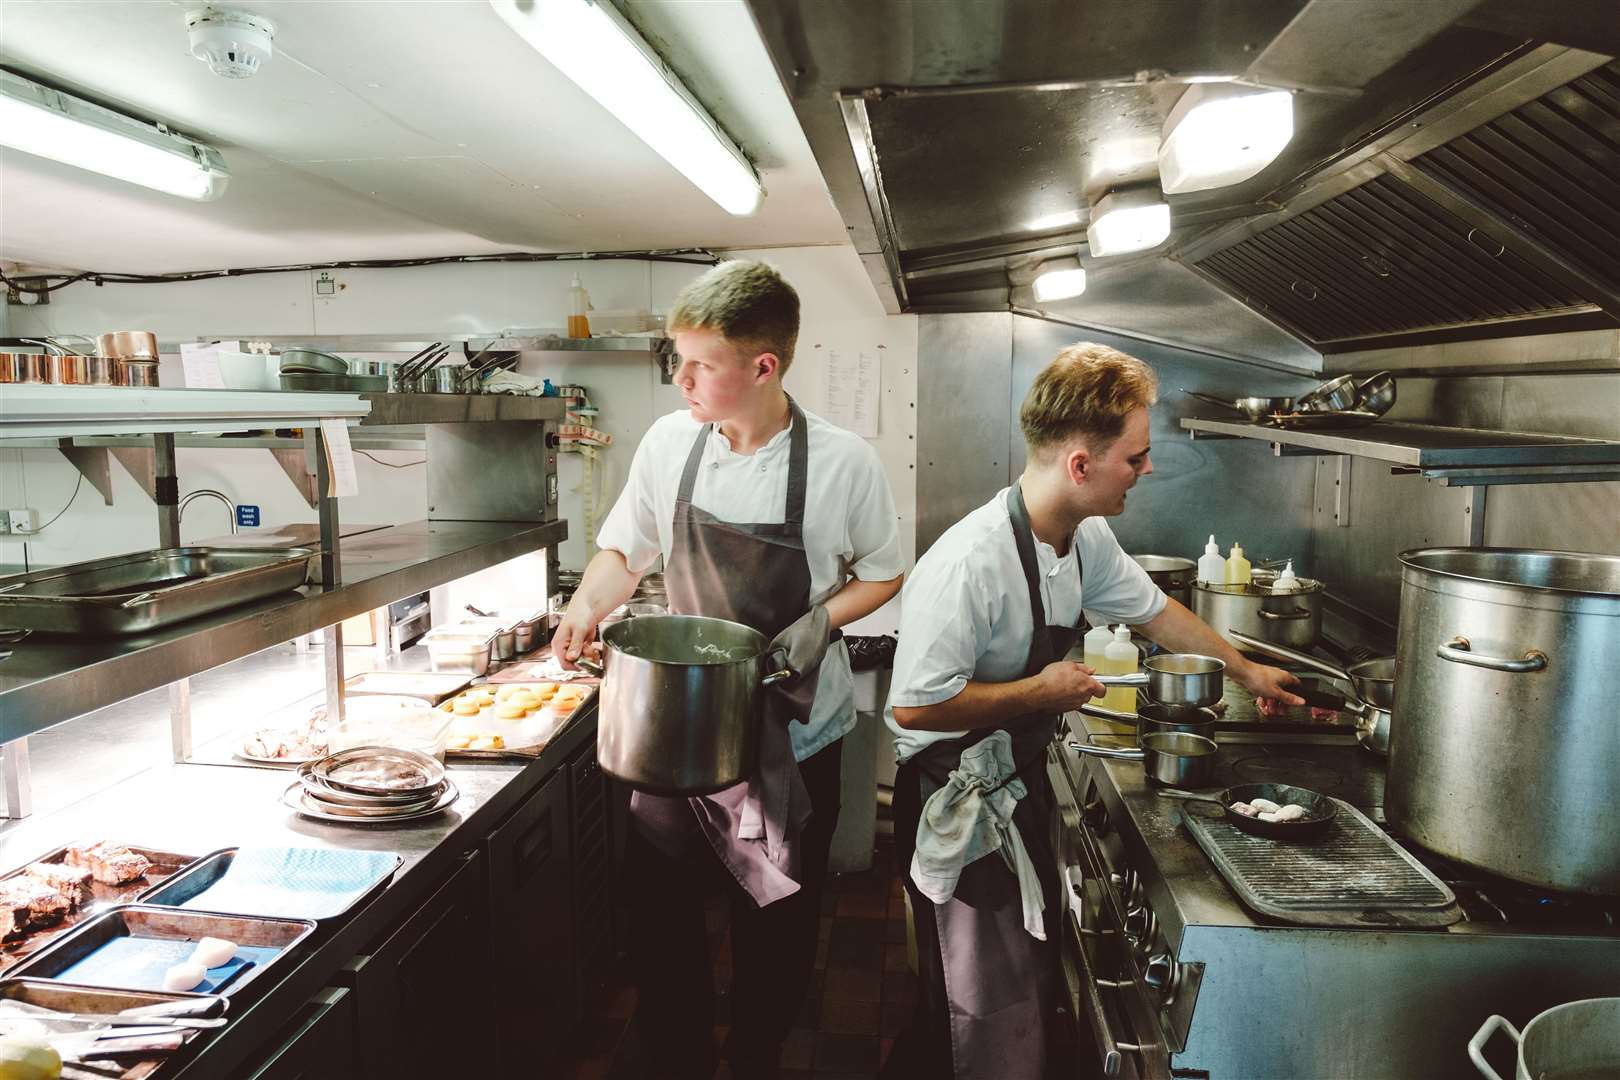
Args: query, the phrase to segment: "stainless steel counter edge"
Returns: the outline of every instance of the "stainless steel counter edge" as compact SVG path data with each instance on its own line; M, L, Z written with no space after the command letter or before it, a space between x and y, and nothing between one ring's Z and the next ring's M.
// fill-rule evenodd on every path
M415 522L344 537L339 545L346 581L328 592L316 586L191 620L153 633L113 639L52 638L39 634L11 647L11 655L0 662L0 743L26 736L90 711L286 641L404 597L526 553L560 543L567 535L566 521L545 522Z
M451 775L463 792L462 800L440 817L418 825L396 828L330 825L304 819L280 807L275 795L294 777L291 771L197 765L160 766L105 790L58 813L0 827L0 866L19 865L60 843L90 837L145 844L201 855L224 846L259 845L316 846L398 851L406 860L390 885L380 895L330 928L322 926L309 940L301 957L283 962L260 976L253 998L244 1005L233 1003L228 1026L205 1034L165 1078L196 1080L230 1075L256 1052L264 1051L311 997L333 981L344 964L402 921L448 877L455 864L596 735L596 705L587 706L532 763L520 764L451 764ZM236 794L230 805L221 804L221 795ZM185 813L187 804L209 813Z

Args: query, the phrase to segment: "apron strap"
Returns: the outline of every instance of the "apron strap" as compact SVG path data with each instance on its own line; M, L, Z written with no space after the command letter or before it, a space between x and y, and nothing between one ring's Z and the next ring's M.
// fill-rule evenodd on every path
M788 535L801 536L807 499L808 443L807 423L803 412L789 394L790 416L790 446L784 524ZM676 503L690 503L703 456L714 427L713 423L704 425L693 442L686 461L676 496Z
M690 503L695 486L696 477L701 466L703 454L715 425L711 423L703 426L691 446L677 492L676 504Z

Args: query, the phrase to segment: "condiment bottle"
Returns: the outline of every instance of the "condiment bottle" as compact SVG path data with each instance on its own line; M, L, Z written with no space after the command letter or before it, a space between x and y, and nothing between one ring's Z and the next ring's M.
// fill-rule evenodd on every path
M1234 542L1226 562L1225 571L1225 584L1230 585L1247 585L1252 583L1252 574L1250 561L1245 558L1240 543Z
M1098 625L1089 630L1083 637L1083 663L1097 673L1104 672L1105 657L1104 653L1106 648L1114 639L1113 631L1105 625Z
M1211 584L1223 584L1226 578L1225 563L1219 553L1214 536L1211 534L1204 550L1204 554L1197 561L1197 580L1202 583Z
M1140 654L1131 639L1130 628L1123 624L1115 627L1113 639L1105 648L1102 673L1112 675L1136 673ZM1137 703L1136 689L1132 687L1110 687L1101 703L1102 707L1122 712L1135 712Z
M1293 569L1291 560L1289 560L1274 582L1273 591L1278 592L1290 592L1297 591L1299 587L1298 579Z
M588 294L582 285L578 275L573 275L569 295L569 310L567 322L567 336L571 338L589 338L591 334L587 313L590 307Z

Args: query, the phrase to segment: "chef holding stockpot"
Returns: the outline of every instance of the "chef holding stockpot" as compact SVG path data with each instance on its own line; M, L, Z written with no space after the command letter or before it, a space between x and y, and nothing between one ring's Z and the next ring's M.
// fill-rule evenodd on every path
M945 532L917 563L903 592L900 631L886 720L896 736L898 767L894 798L896 859L916 925L920 989L916 1015L891 1052L884 1076L1042 1080L1049 1025L1058 1003L1059 884L1050 843L1052 800L1044 759L1063 713L1105 693L1090 667L1064 659L1075 641L1082 607L1128 625L1168 649L1222 660L1232 678L1257 695L1298 703L1283 687L1296 681L1290 674L1247 660L1184 606L1166 597L1120 546L1104 519L1121 513L1135 480L1150 472L1148 408L1156 401L1156 376L1142 361L1105 346L1081 343L1065 349L1038 375L1020 411L1029 461L1020 479Z
M799 296L775 270L760 262L732 261L714 267L681 292L667 320L681 361L674 380L690 408L659 418L638 446L625 490L602 526L593 558L553 639L554 654L568 662L578 658L601 618L630 597L642 575L661 554L671 612L739 622L764 635L795 676L766 689L756 771L750 780L712 795L687 797L634 791L625 857L642 1052L648 1077L710 1077L714 1071L712 978L705 936L703 897L710 882L723 881L731 900L734 978L728 1055L735 1078L776 1076L781 1047L814 971L821 890L840 799L840 740L855 724L852 674L837 628L873 612L898 592L903 567L893 498L876 452L864 439L802 410L782 388L799 330ZM611 649L605 678L615 677Z

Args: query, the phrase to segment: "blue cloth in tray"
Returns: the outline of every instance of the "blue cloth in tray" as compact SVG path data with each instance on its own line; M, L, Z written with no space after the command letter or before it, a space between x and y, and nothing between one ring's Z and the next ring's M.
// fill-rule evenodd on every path
M394 875L401 857L391 852L295 848L243 848L238 851L223 875L206 889L179 905L184 908L222 913L319 920L337 915L378 884Z
M163 991L165 973L171 966L189 960L196 944L193 940L123 936L111 940L89 955L52 977L69 983L130 989ZM237 955L226 964L207 970L204 982L193 989L199 993L210 993L235 982L244 968L266 964L281 951L278 947L238 946Z

